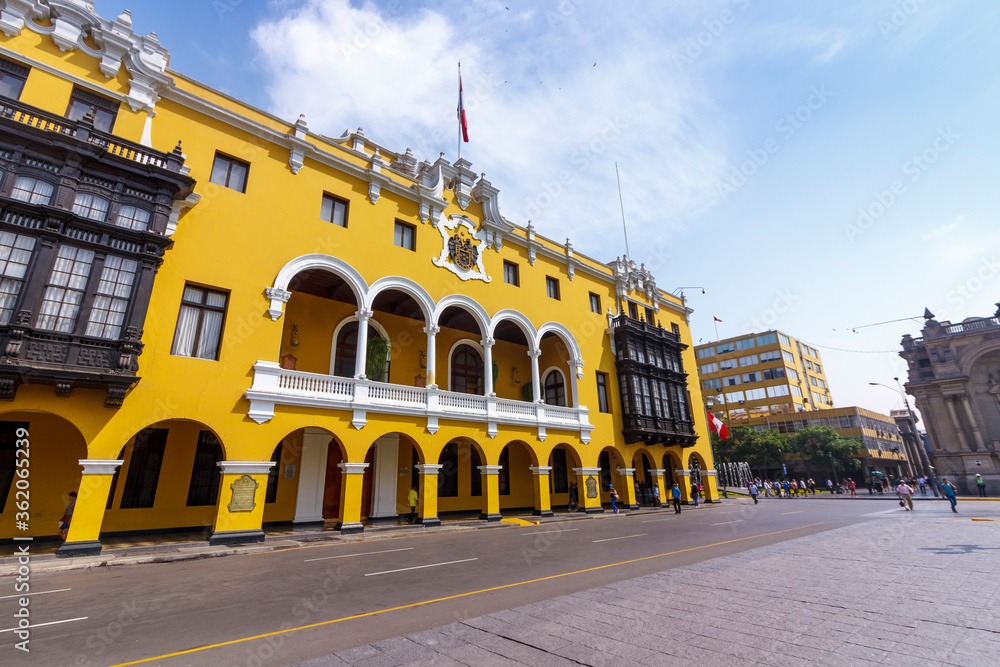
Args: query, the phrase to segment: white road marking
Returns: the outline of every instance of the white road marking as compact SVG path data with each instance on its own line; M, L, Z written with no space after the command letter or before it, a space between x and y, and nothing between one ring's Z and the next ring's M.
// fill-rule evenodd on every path
M522 535L534 535L541 534L558 533L569 532L578 530L580 529L571 528L567 529L563 529L544 531L538 531L522 533Z
M22 597L26 597L36 595L40 595L52 593L63 592L72 590L70 587L65 589L60 589L48 591L44 591L29 593L24 593L13 595L4 596L0 596L0 599L17 598Z
M347 554L324 557L304 560L304 562L310 562L331 559L336 559L348 557L352 557L366 555L372 555L376 554L389 553L413 550L413 548L402 548L400 549L396 549L381 551L352 554Z
M892 509L880 511L872 513L865 514L864 516L878 516L898 512L901 508L896 507Z
M19 627L4 629L0 630L0 634L25 629L32 629L46 626L59 624L78 621L87 620L88 617L81 617L77 618L69 619L45 623L33 624L26 627L28 628L17 628Z
M479 558L470 558L466 559L432 564L411 567L379 572L367 573L363 576L374 576L384 574L427 568L445 565L475 561Z
M744 520L731 520L733 521L728 521L711 524L713 526L729 524L742 522Z
M618 537L612 538L608 538L597 540L593 540L592 543L596 543L609 541L623 539L633 538L647 535L645 534L637 534L635 535Z
M794 511L790 512L784 512L780 514L782 515L786 515L799 513L803 513L805 511Z
M640 522L642 523L660 522L674 520L671 518L665 518L664 519L644 520Z

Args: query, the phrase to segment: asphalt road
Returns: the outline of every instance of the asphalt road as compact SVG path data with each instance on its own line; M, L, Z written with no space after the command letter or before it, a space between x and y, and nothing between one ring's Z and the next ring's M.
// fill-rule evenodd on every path
M360 645L634 577L864 521L881 531L901 509L894 502L862 500L762 500L758 506L741 499L674 513L648 511L524 527L419 535L344 544L326 544L245 556L37 574L32 579L30 655L13 649L16 602L12 578L0 579L0 665L28 665L287 665ZM918 502L915 517L936 518L951 515L946 502ZM967 512L988 510L967 502ZM720 602L706 599L707 607Z

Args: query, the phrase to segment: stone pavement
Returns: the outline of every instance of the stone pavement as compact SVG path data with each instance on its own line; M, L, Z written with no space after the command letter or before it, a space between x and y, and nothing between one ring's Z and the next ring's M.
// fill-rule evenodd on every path
M1000 666L1000 521L919 517L915 513L897 513L867 522L629 580L368 645L304 663L299 667L402 665L637 665L769 665L927 665Z

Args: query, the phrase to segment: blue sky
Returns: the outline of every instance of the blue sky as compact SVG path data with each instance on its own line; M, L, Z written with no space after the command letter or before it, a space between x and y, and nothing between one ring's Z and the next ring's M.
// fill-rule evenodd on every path
M858 405L885 412L902 404L899 395L869 384L906 376L896 352L902 333L918 334L925 305L942 320L991 315L1000 299L997 156L1000 150L996 111L1000 106L1000 4L990 0L791 1L723 0L636 2L489 0L360 3L341 0L129 2L136 30L157 32L174 69L291 120L304 112L311 130L333 135L361 126L370 138L396 151L411 147L419 157L456 156L456 62L462 60L471 138L462 153L501 190L501 212L520 225L531 219L539 232L606 262L625 252L614 165L619 163L632 257L652 268L660 287L705 286L684 291L695 311L691 321L695 342L714 340L713 314L721 319L718 335L728 338L752 328L779 328L821 350L836 405ZM97 0L98 12L114 17L121 4ZM859 326L907 317L910 321L850 331Z

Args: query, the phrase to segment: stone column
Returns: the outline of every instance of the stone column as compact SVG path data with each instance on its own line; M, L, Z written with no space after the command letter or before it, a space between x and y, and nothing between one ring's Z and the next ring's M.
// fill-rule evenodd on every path
M496 465L480 465L478 468L482 476L482 488L483 492L482 499L483 505L480 520L484 520L492 522L500 521L502 518L499 507L499 473L503 466Z
M368 463L358 463L342 462L337 464L342 472L340 514L338 522L334 528L344 534L362 533L364 529L360 517L363 489L364 474L369 465Z
M580 405L578 391L578 379L582 378L582 374L583 360L574 359L567 362L570 370L570 385L572 393L571 399L567 404L577 409Z
M529 468L533 474L534 488L534 508L532 514L536 516L548 517L553 516L553 512L551 508L551 499L549 491L549 479L552 468L551 466L530 466Z
M367 357L368 323L370 319L374 314L372 310L361 308L355 314L358 318L358 327L356 357L355 378L362 379L366 378Z
M489 337L485 337L480 341L484 349L484 396L495 396L495 391L493 385L493 371L492 348L495 343L495 339Z
M702 482L704 497L704 502L708 503L719 502L718 486L717 479L717 471L714 469L702 470Z
M71 557L97 555L103 550L99 538L114 472L125 462L121 460L84 459L79 461L83 471L67 539L56 551L56 557Z
M302 451L297 472L298 480L297 495L293 523L318 522L323 520L323 503L325 491L327 460L331 437L327 432L311 427L304 429Z
M961 397L962 404L966 415L973 432L974 438L979 447L985 449L986 446L971 406L969 398L967 394L963 394Z
M424 327L423 331L427 334L426 366L427 376L427 387L432 388L437 388L436 371L436 335L441 330L439 326L431 324Z
M420 481L419 485L420 501L421 505L418 522L426 526L438 526L441 522L437 515L438 487L438 474L443 466L442 464L416 464Z
M528 354L531 359L532 387L533 393L533 402L538 404L541 400L541 391L539 375L538 359L540 355L540 349L533 349L528 351Z
M262 528L262 522L268 474L275 462L269 461L222 461L217 464L221 468L220 493L216 516L209 541L210 545L262 542L265 537Z
M583 467L572 469L578 475L578 495L580 504L579 511L587 513L601 513L604 511L601 504L600 489L600 467L588 468Z
M638 510L639 507L635 493L635 487L634 478L635 468L616 468L620 478L620 483L624 488L619 490L619 495L623 505L631 510Z
M955 431L956 437L962 450L969 450L969 447L954 405L954 399L957 397L950 395L945 395L944 399Z

